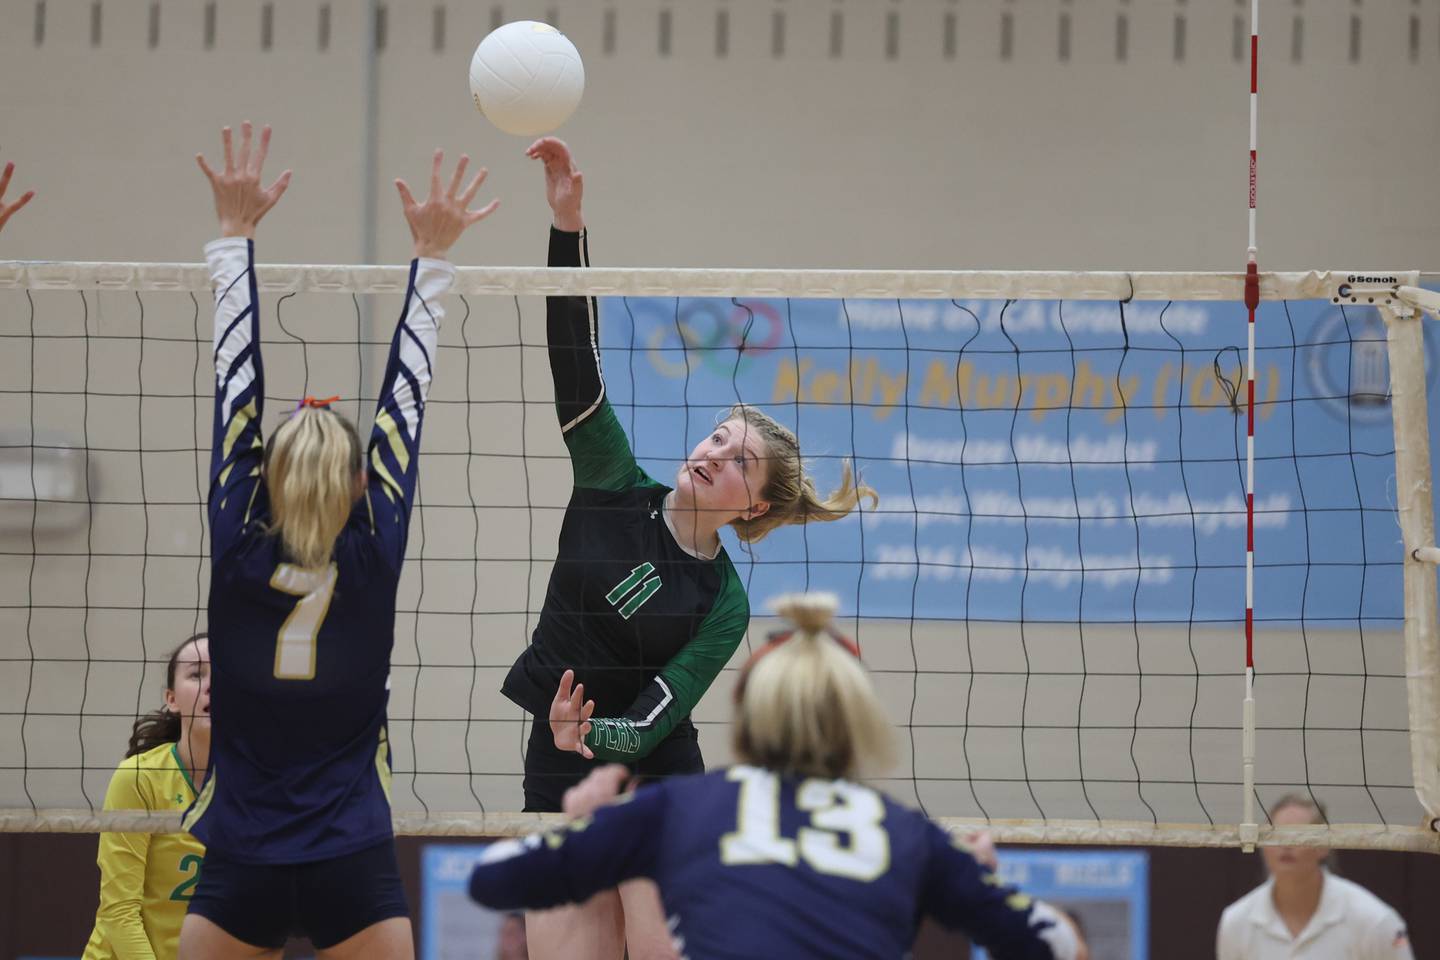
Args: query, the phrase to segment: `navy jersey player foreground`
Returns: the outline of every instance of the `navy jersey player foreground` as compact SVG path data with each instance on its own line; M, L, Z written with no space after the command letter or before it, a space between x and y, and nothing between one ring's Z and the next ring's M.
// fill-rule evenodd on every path
M412 958L414 953L408 912L396 865L389 799L388 680L397 593L417 475L421 428L442 315L439 300L454 279L446 253L466 228L495 209L467 210L485 176L484 169L461 191L467 159L462 157L447 187L441 184L442 153L435 151L428 199L419 204L403 181L395 181L415 243L408 288L382 381L379 403L364 447L355 428L321 401L306 400L285 415L266 443L261 439L264 385L254 247L255 227L286 191L290 170L264 189L260 177L271 134L267 126L252 151L252 127L246 122L237 154L225 128L223 171L196 157L212 188L222 237L205 247L216 297L214 344L216 396L208 515L211 535L210 648L215 669L210 708L214 719L208 776L183 823L207 847L207 857L181 932L179 955L184 960L279 956L289 935L308 936L323 958Z
M534 716L525 759L524 810L559 813L564 793L602 760L625 762L645 776L692 774L704 769L691 712L735 652L747 629L750 608L740 579L720 540L719 531L729 525L741 540L754 543L783 525L842 519L875 492L854 482L848 464L842 466L840 488L823 498L804 468L796 435L758 409L742 404L727 412L686 457L669 486L641 470L607 395L598 346L598 305L592 297L547 297L547 341L558 419L574 472L574 487L565 512L546 596L531 643L510 669L502 692ZM641 883L578 908L527 918L532 957L608 960L628 949L632 960L668 956L669 950L654 890ZM565 142L542 137L526 151L544 167L547 200L552 210L548 264L553 267L588 266L588 235L582 210L584 181ZM577 737L575 724L550 724L549 707L569 669L598 711L586 738Z
M779 611L796 623L795 631L778 635L753 655L737 683L731 745L741 764L701 776L668 779L612 802L626 773L622 766L600 768L565 797L566 813L579 818L553 832L493 845L470 879L472 898L497 909L538 908L582 900L636 876L657 881L678 953L688 958L901 958L910 951L922 915L966 932L999 960L1075 960L1078 945L1073 930L1054 909L1004 885L967 850L919 813L901 806L853 778L882 771L892 752L889 726L870 680L851 643L828 628L835 599L809 594L782 600ZM583 707L574 696L556 696L552 716L588 733Z

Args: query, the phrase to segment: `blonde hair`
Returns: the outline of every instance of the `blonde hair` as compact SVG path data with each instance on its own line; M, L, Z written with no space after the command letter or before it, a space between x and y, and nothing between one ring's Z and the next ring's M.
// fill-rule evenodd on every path
M363 455L358 435L352 423L325 407L304 406L278 427L266 447L264 462L271 516L269 531L278 534L291 560L303 568L323 567L331 558L335 541L347 521L355 500L356 478L363 468Z
M1288 793L1283 795L1270 806L1267 811L1269 818L1273 821L1274 816L1283 808L1294 806L1309 811L1312 824L1328 824L1329 820L1324 806L1308 795L1299 793Z
M832 632L829 626L836 606L836 597L826 594L800 594L778 598L775 611L795 624L795 632L777 637L754 655L742 672L737 688L732 734L732 751L742 762L791 775L836 779L878 774L889 768L895 758L890 724L867 673L850 643Z
M764 441L767 479L757 498L769 502L769 510L753 518L738 518L730 523L740 540L747 543L757 542L779 526L840 520L854 510L863 499L869 499L872 508L878 505L878 495L874 489L857 483L848 460L843 462L840 487L822 500L813 480L805 471L796 434L757 408L744 404L736 404L726 415L725 420L741 420L748 430L754 430Z

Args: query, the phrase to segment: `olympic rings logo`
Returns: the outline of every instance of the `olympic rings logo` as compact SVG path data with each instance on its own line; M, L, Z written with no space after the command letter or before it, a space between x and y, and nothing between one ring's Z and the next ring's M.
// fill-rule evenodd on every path
M785 322L773 303L762 301L750 303L732 299L728 305L711 300L682 301L677 311L667 316L657 316L645 343L646 352L656 372L668 378L683 378L700 369L727 379L740 375L762 354L773 350L783 339ZM658 312L658 304L650 307Z

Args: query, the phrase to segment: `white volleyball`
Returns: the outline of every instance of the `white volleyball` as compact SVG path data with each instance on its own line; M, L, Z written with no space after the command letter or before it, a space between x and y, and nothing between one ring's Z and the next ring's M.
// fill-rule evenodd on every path
M569 118L579 104L584 90L584 67L575 45L555 27L536 21L514 21L495 29L480 42L470 64L470 87L478 110L500 130L514 135L537 136L554 131Z

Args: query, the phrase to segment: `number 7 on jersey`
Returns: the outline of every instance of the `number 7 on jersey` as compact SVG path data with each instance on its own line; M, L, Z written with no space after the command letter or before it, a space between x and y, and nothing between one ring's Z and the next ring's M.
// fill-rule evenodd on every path
M304 569L288 563L278 564L270 582L272 589L301 598L279 629L274 666L274 677L286 680L311 680L315 675L318 634L334 593L337 577L337 568L333 563L322 569Z

